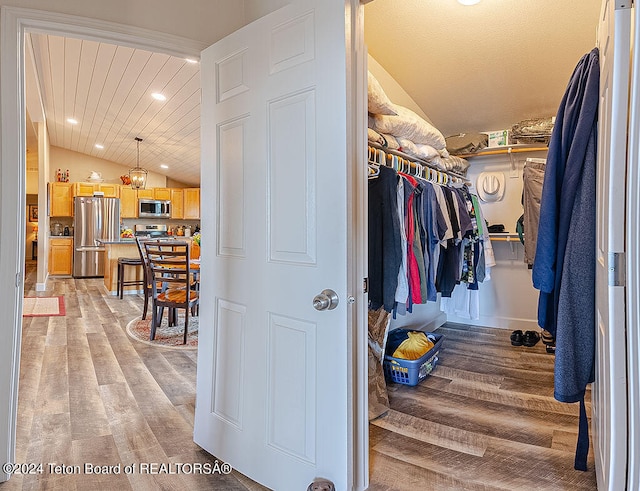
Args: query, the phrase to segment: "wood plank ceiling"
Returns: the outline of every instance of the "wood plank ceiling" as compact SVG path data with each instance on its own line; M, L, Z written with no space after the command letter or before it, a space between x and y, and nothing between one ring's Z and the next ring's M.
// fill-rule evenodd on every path
M144 139L140 146L140 166L189 185L200 185L200 87L199 64L168 55L92 41L31 33L30 38L36 74L48 127L51 145L132 167L136 165L136 136ZM153 93L165 95L166 100L155 100ZM77 124L69 123L69 118L77 120Z

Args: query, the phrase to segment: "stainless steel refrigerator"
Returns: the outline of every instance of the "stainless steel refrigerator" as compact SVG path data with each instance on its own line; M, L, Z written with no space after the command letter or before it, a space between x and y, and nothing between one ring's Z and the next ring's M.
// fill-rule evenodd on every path
M74 258L73 277L104 277L104 262L105 250L104 241L114 241L119 240L120 210L120 200L116 198L92 197L76 197L74 201Z

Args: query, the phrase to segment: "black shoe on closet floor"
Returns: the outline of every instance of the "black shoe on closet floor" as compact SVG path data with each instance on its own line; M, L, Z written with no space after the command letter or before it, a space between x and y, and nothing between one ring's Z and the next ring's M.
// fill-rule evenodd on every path
M541 332L541 338L542 342L546 345L551 345L555 344L555 339L553 335L550 332L543 329Z
M540 339L540 335L535 331L526 331L523 336L522 340L522 344L527 347L532 347L536 345Z
M511 343L513 346L522 346L523 344L523 332L520 330L514 330L511 335L510 337Z
M555 354L556 350L556 346L554 342L553 344L547 344L546 347L546 352L550 354Z

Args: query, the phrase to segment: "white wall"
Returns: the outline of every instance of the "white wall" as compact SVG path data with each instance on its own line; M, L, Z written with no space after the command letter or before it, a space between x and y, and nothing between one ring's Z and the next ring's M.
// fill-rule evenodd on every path
M2 5L51 11L139 27L203 42L209 45L236 30L244 24L243 2L239 0L113 0L106 1L90 0L66 0L62 1L40 0L0 0Z
M447 321L510 329L537 329L537 311L538 291L532 287L531 272L524 261L524 246L516 239L511 242L492 241L497 264L491 271L491 280L479 284L480 308L480 319L472 320L447 314ZM546 152L513 153L516 170L512 172L511 161L507 155L470 158L471 165L467 175L475 187L478 175L482 172L503 172L505 176L505 194L501 201L489 203L481 202L481 208L489 224L504 224L507 232L515 233L516 220L524 213L521 201L523 185L522 172L526 158L546 158Z
M368 55L368 69L379 82L389 99L394 103L410 109L426 120L431 123L430 119L405 90L400 85L393 77L390 73L385 70L371 55Z
M290 3L290 0L244 0L244 19L247 24L276 10Z
M46 287L46 281L48 274L48 242L49 218L47 213L40 212L38 223L39 229L37 274L36 285L36 290L40 291L44 291ZM47 177L49 173L50 165L50 148L47 129L46 122L36 122L38 137L38 166L40 170L38 181L38 189L47 190ZM38 199L39 210L47 210L47 192L38 192Z
M38 154L36 149L32 149L34 150L27 153L26 160L27 165L26 172L26 194L33 194L37 195L39 190L38 183L39 174L38 169Z
M69 169L70 176L69 181L73 182L86 181L92 171L100 172L105 183L112 183L123 184L119 176L128 174L130 167L88 155L53 146L51 146L50 155L49 181L55 181L58 167L63 170ZM166 176L149 171L147 183L147 187L165 187L167 180Z

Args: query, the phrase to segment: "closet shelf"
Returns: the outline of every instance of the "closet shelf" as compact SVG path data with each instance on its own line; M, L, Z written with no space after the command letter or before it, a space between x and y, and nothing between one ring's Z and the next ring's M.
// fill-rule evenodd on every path
M495 155L506 155L514 153L546 151L549 148L540 144L515 144L505 147L487 147L475 153L461 154L455 156L466 159Z

